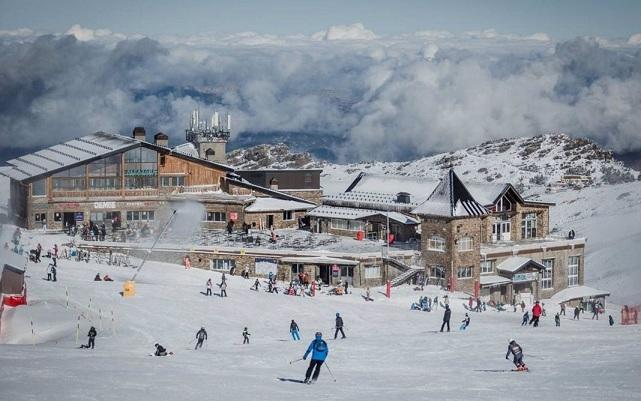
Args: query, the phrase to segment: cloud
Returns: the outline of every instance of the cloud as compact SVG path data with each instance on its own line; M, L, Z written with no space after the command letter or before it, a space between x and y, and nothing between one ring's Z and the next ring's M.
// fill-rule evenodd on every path
M175 145L183 140L190 111L198 106L204 115L215 110L232 113L234 133L298 132L323 136L329 145L335 137L336 150L344 160L375 159L398 160L434 152L453 150L497 138L534 135L551 131L562 131L577 136L587 136L615 150L638 150L641 127L641 49L629 46L610 47L595 39L581 38L561 43L487 31L478 35L426 32L361 40L316 40L301 35L292 37L246 33L218 37L206 34L185 38L173 37L120 39L117 33L76 28L73 35L5 36L0 41L0 140L4 148L24 148L51 144L99 130L129 134L133 126L144 125L149 132L164 131ZM357 37L343 29L338 37Z
M80 41L105 40L122 40L127 39L126 35L122 34L114 33L107 29L96 29L86 28L76 24L71 27L65 34L73 36Z
M627 44L635 46L637 46L641 45L641 33L637 33L630 36L627 42Z
M366 29L362 23L355 23L351 25L338 25L329 27L327 30L316 33L312 35L312 40L323 40L327 41L340 40L373 40L377 37L373 31Z

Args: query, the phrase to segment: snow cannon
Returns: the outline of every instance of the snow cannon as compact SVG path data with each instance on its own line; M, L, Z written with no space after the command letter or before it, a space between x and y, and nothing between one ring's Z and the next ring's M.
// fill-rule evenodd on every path
M131 280L128 280L124 282L122 296L125 297L133 297L135 294L135 282Z

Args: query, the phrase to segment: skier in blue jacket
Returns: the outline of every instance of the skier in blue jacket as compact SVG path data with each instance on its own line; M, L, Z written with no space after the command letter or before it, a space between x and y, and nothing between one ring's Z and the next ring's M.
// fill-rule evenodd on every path
M327 357L329 351L327 343L322 338L322 333L318 331L315 335L315 339L311 342L303 357L304 361L311 352L313 354L308 368L306 372L305 383L310 384L316 381L319 375L321 367ZM313 378L310 380L310 376ZM312 371L314 372L312 376Z

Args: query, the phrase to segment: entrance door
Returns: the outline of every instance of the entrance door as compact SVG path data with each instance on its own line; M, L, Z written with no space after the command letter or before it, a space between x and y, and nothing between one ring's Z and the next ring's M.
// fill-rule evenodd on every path
M272 215L267 215L267 228L270 229L271 229L274 223L274 216Z
M66 227L72 227L76 225L75 214L75 212L64 212L63 215L63 226Z
M501 241L510 241L511 237L511 223L508 219L508 221L497 221L492 224L492 242Z
M319 269L320 269L320 277L324 284L329 284L330 282L331 266L327 265L321 265Z
M340 267L341 271L341 279L343 282L347 282L350 286L353 284L354 268L353 266L342 266Z

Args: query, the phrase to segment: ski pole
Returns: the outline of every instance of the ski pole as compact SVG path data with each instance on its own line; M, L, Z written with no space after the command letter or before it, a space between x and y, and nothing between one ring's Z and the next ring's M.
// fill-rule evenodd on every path
M303 360L303 358L298 358L300 359L296 359L289 362L290 365L299 361Z
M325 365L327 369L330 374L330 375L333 379L334 382L336 382L336 379L332 372L327 363L324 363L324 365Z

